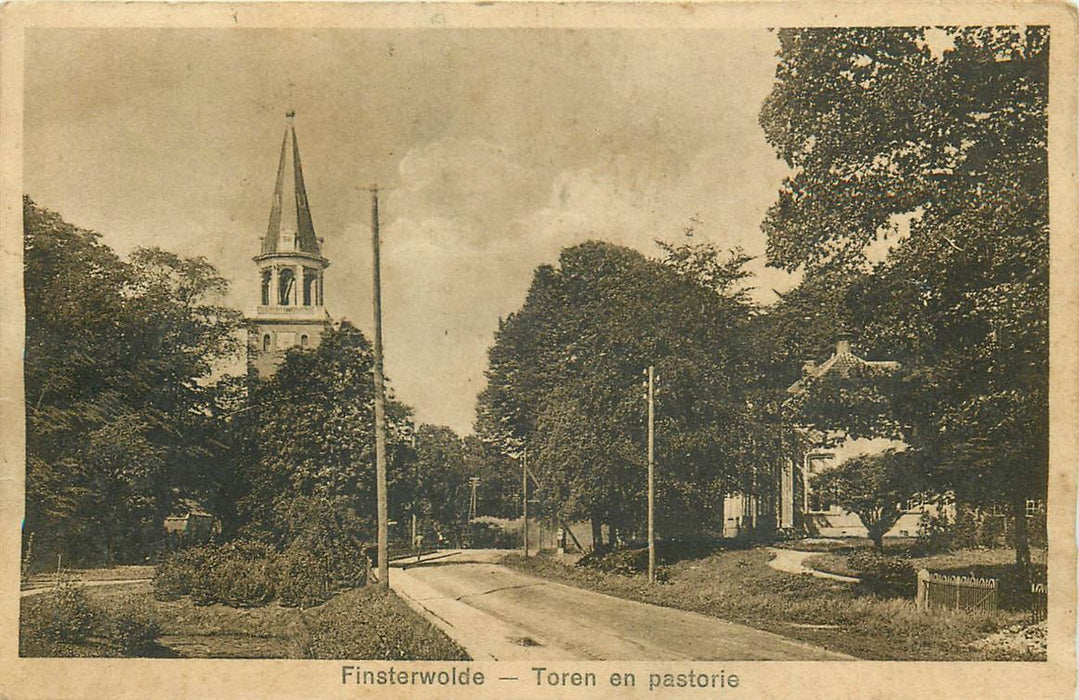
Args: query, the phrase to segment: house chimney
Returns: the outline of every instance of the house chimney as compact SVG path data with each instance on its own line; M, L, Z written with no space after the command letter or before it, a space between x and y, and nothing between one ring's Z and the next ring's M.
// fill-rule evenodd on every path
M836 355L847 354L851 353L850 335L847 333L840 333L837 339L835 353Z
M817 365L816 361L811 359L807 359L802 361L802 372L807 375L812 373L816 369Z

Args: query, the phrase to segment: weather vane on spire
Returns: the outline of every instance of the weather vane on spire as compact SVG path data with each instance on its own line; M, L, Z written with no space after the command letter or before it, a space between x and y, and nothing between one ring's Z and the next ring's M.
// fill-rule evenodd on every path
M291 109L286 112L286 117L289 119L293 119L295 116L295 109Z

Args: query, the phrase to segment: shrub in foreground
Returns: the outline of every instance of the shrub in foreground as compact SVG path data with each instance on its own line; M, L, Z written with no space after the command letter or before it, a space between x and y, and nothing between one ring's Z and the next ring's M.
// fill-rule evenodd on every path
M131 595L120 599L114 608L99 617L98 633L108 653L119 656L137 656L146 654L157 646L156 642L161 631L160 627L154 619L147 601L144 597Z
M883 555L867 549L848 556L848 565L862 577L862 587L872 593L888 597L912 597L916 594L917 576L914 566L905 558Z
M292 545L279 558L277 566L277 596L282 606L307 608L319 605L329 599L332 593L328 568L321 559L300 546Z
M209 565L208 561L211 551L209 547L193 547L172 552L156 566L152 582L153 597L161 601L174 600L190 594L194 586L200 582L200 575Z
M361 542L350 534L318 522L316 518L304 518L293 529L294 538L281 552L270 543L249 539L239 539L222 545L195 547L174 552L156 568L153 583L154 598L164 601L174 600L188 594L196 605L224 604L233 607L259 607L277 598L283 605L293 607L312 607L327 601L336 590L366 585L369 558Z
M156 568L152 585L155 599L172 600L188 594L196 605L221 603L235 607L252 607L266 604L274 598L276 578L276 553L271 546L259 542L240 540L218 546L196 547L175 552Z
M211 558L213 596L217 601L233 607L255 607L267 604L275 597L276 571L276 553L270 545L253 541L238 540L224 545L217 549Z
M46 642L71 643L76 644L84 642L93 631L94 623L94 612L81 586L70 582L64 582L52 591L32 596L28 599L23 611L24 618L21 627L31 627L34 635Z
M81 586L68 583L48 592L27 597L21 601L19 652L24 657L122 657L155 655L160 628L153 618L147 599L139 596L128 596L106 603L89 601Z
M363 520L357 517L352 510L330 499L313 497L300 497L291 502L283 520L283 532L277 542L281 548L287 550L294 547L304 550L323 563L331 589L356 587L365 585L367 581L367 558L363 544L355 535L368 529Z

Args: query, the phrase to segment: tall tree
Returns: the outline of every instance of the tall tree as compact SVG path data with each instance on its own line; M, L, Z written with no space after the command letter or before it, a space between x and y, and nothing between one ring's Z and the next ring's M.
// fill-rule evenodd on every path
M284 545L302 528L319 524L296 522L292 502L300 499L320 506L304 510L309 517L347 523L353 537L369 542L375 531L376 492L375 487L372 357L371 345L361 332L346 321L326 331L316 349L290 349L275 374L251 384L247 408L234 419L233 432L243 443L238 447L243 492L238 505L243 531ZM410 473L412 421L410 409L393 400L387 402L387 445L390 505L392 517L405 517L413 491Z
M742 259L730 265L711 256L716 251L669 246L667 264L617 246L592 241L563 251L557 267L539 267L523 308L501 324L489 356L488 387L481 396L477 424L480 435L514 453L527 446L529 463L541 480L541 510L551 518L591 518L595 532L603 522L615 533L640 534L644 520L646 411L642 373L651 363L658 373L656 443L659 477L657 516L661 531L668 535L697 534L718 527L723 494L744 485L754 459L765 463L770 456L747 448L746 433L762 426L750 426L749 391L757 371L742 333L754 309L730 279L704 278L701 273L741 276Z
M158 249L138 249L126 262L101 242L98 234L74 226L24 197L24 284L26 304L25 378L27 425L27 533L33 532L38 553L62 552L69 561L135 560L148 552L163 535L162 518L183 498L198 495L204 477L223 461L218 425L210 417L216 395L208 380L214 365L234 355L239 347L240 314L218 303L228 284L205 260L182 258Z
M836 269L865 273L851 287L845 303L866 346L904 362L900 385L893 397L894 414L916 447L930 457L940 488L954 488L963 499L1010 502L1015 520L1017 565L1029 569L1025 499L1045 497L1048 467L1048 254L1047 107L1049 33L1047 27L979 27L975 28L865 28L781 30L776 83L760 114L768 141L793 169L764 221L770 264L790 270L804 268L809 276Z
M423 424L417 428L415 445L416 455L414 470L416 477L416 499L421 528L432 527L444 536L457 540L462 532L467 519L470 493L468 466L466 462L464 446L460 437L449 427Z

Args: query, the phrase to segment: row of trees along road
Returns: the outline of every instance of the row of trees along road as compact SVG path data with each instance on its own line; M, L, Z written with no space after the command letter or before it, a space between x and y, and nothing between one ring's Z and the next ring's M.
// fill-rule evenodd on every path
M59 552L70 562L132 561L145 555L160 541L163 517L187 494L217 506L218 465L228 457L219 424L210 417L216 390L203 382L215 362L238 351L240 314L215 302L228 284L205 260L181 258L157 248L137 250L123 261L92 232L72 226L25 197L23 207L25 238L24 272L26 317L25 375L27 457L25 533L34 535L34 555L53 557Z
M608 525L611 539L640 536L646 497L645 460L646 407L642 371L650 365L657 367L656 455L663 467L657 474L657 527L667 536L696 536L716 533L723 515L716 507L726 492L750 485L754 477L776 467L783 452L784 432L763 389L763 374L749 329L755 309L739 286L746 257L737 252L725 257L709 245L664 246L667 259L658 262L626 248L590 241L562 252L558 266L538 267L523 307L501 323L489 354L488 385L478 400L477 434L507 454L526 456L540 484L536 494L542 516L555 520L590 519L594 540L602 546L601 526Z
M876 388L873 411L863 411L834 391L826 401L809 399L800 407L805 421L858 434L892 435L905 439L933 489L953 489L960 504L1008 503L1013 513L1017 564L1025 571L1031 566L1024 513L1026 498L1046 498L1048 467L1048 220L1047 113L1049 30L1045 27L986 27L978 28L877 28L781 30L776 83L759 116L768 140L792 169L764 222L770 265L805 272L805 283L776 306L777 330L788 333L808 307L832 309L827 325L852 329L867 353L901 361L901 373ZM773 347L800 353L813 343L808 337L801 346L778 339ZM886 256L866 255L892 244Z
M38 565L55 564L57 553L69 565L140 562L164 546L163 518L197 504L221 518L224 537L251 536L283 547L299 539L329 543L341 538L370 543L374 534L373 393L371 343L347 321L327 331L317 350L289 352L273 377L218 376L221 368L242 359L244 328L241 313L219 304L228 284L206 260L183 258L159 249L138 249L125 261L100 241L99 237L24 199L26 326L25 378L27 429L26 517L23 542ZM498 514L508 511L494 454L475 438L460 439L447 428L415 426L410 408L392 400L387 403L390 509L404 537L413 511L422 530L459 534L467 516L470 475L483 478L479 496L484 512Z
M477 433L509 454L527 452L541 483L537 496L547 517L591 519L594 531L639 533L644 518L644 410L640 371L655 363L658 375L658 529L668 537L716 528L722 494L742 487L760 493L759 476L794 452L788 424L848 435L901 438L909 449L874 461L877 477L828 485L852 503L884 485L892 512L913 491L953 492L961 506L1008 503L1014 516L1017 565L1029 570L1025 500L1045 497L1048 469L1048 407L1047 31L1046 27L961 29L879 28L781 30L776 82L759 115L766 137L792 170L763 223L769 265L804 274L801 284L767 309L755 309L737 290L745 257L724 258L705 246L664 246L667 260L657 263L624 248L593 242L564 250L557 266L539 267L523 307L501 323L489 355L488 386L478 405ZM856 336L861 355L901 362L899 372L807 383L808 391L787 402L782 389L798 378L801 359L825 357L841 330Z

